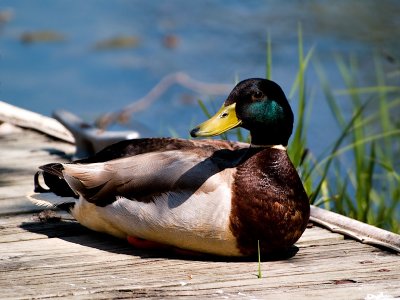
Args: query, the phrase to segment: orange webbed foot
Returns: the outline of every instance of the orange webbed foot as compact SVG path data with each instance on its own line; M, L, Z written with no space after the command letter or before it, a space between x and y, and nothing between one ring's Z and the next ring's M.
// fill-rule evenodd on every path
M131 236L128 236L127 239L128 243L132 245L136 248L141 249L163 249L170 248L170 246L156 242L151 241L140 238L135 237Z
M135 247L135 248L145 250L169 250L173 253L177 255L186 256L195 256L197 257L202 256L205 254L198 252L175 247L160 243L132 236L128 236L127 239L128 243Z

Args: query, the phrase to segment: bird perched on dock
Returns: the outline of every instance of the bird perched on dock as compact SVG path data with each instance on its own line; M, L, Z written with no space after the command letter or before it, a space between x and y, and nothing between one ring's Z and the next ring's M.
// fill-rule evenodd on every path
M251 131L251 144L216 140L189 140L169 138L152 138L123 141L109 146L92 157L69 163L53 163L42 166L35 176L35 193L30 198L37 203L68 210L81 224L91 229L125 239L138 246L149 245L163 245L167 247L224 256L249 256L257 254L259 241L261 254L283 253L289 250L305 230L309 217L309 202L301 181L285 150L293 128L293 113L283 91L275 82L258 78L245 80L237 84L215 116L191 130L192 137L205 137L218 135L230 129L240 126ZM47 188L38 182L41 175Z

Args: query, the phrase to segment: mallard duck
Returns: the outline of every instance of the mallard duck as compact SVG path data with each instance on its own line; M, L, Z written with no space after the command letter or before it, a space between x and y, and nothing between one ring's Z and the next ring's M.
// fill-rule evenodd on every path
M218 112L214 116L190 131L193 137L206 137L218 135L230 129L240 126L251 131L251 144L217 140L190 140L170 138L151 138L123 141L109 146L92 157L68 163L52 163L40 167L41 171L34 176L36 193L31 198L39 204L45 203L68 210L79 223L93 230L107 233L131 241L142 241L195 252L226 256L248 256L256 254L259 240L261 253L271 254L288 250L300 237L305 230L309 217L309 202L301 181L287 154L286 147L293 128L293 113L283 91L275 82L257 78L242 81L236 85Z

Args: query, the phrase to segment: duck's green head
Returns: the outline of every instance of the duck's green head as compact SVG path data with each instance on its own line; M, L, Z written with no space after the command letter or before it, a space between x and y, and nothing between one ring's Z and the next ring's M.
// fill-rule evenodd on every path
M286 146L289 138L292 132L294 119L293 113L284 93L278 84L272 81L264 79L255 78L244 80L237 84L228 97L219 111L213 117L194 128L191 132L191 137L202 137L218 135L230 129L240 126L250 131L253 145L282 145Z

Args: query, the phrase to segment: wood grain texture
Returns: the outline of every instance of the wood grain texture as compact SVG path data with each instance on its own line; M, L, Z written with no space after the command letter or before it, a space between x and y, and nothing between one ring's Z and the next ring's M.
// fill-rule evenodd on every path
M27 194L33 191L33 176L38 169L38 166L53 161L65 161L68 156L74 153L75 147L70 144L56 141L45 135L28 130L13 132L6 134L0 134L0 215L15 213L20 213L26 211L37 211L41 209L32 204L26 197Z
M139 298L169 299L364 299L373 295L400 297L400 255L351 240L315 225L308 229L297 244L299 251L295 257L287 260L261 262L263 278L257 278L257 261L227 261L204 258L179 257L160 252L135 250L124 241L91 231L77 224L69 215L58 212L47 221L38 212L32 213L32 207L24 197L26 192L32 189L32 176L38 165L45 163L64 160L61 152L73 153L74 148L68 145L53 141L37 133L24 130L11 136L0 136L0 246L0 299L21 299L70 298L84 299Z

